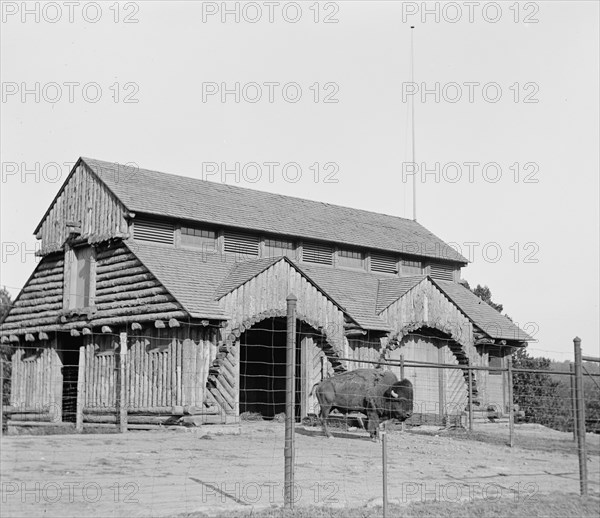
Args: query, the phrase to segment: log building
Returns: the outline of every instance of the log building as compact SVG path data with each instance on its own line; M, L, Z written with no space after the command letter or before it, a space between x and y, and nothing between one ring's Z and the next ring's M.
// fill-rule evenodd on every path
M80 158L34 231L40 242L40 261L0 326L0 338L13 346L11 404L13 421L74 421L78 415L78 424L116 421L118 412L127 411L129 423L177 423L188 413L206 417L206 422L227 422L246 412L259 412L268 418L284 410L286 296L292 292L298 297L297 416L314 411L315 401L308 395L314 383L333 372L372 365L364 362L389 359L477 366L503 366L512 349L526 345L529 336L458 282L467 260L416 221L371 212ZM415 384L415 414L445 415L464 411L468 395L466 371L407 366L403 373ZM474 401L481 409L493 405L505 412L508 403L504 376L475 370L473 384Z

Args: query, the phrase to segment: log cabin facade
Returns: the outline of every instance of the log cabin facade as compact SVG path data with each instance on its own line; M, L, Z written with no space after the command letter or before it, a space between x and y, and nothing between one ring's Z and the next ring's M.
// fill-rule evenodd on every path
M268 417L283 411L285 398L285 331L286 295L295 293L297 301L297 417L316 411L309 393L314 383L335 372L367 366L386 359L478 366L501 366L514 347L522 347L532 338L458 282L467 260L416 221L83 158L79 159L34 232L40 243L40 261L0 326L0 338L13 347L11 401L13 420L70 421L79 416L79 424L115 422L118 409L126 408L129 423L178 423L189 413L204 417L206 423L234 420L243 412L258 412ZM415 385L416 414L446 415L463 412L468 397L465 371L405 366L404 373ZM507 403L503 376L476 370L473 388L475 402L483 408L492 405L505 412Z

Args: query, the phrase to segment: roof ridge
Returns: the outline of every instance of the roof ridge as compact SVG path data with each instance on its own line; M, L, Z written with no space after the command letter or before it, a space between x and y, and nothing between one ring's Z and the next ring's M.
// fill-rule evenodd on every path
M148 172L172 177L189 179L198 182L208 183L212 185L216 185L238 191L252 191L252 192L285 198L291 198L302 201L319 204L331 207L339 208L362 212L379 216L384 216L401 220L418 225L423 228L427 229L415 220L396 215L359 208L342 205L285 194L275 193L249 187L242 187L221 182L197 178L190 176L164 172L153 169L148 169L140 167L137 169ZM117 165L131 169L136 169L135 167L120 164L117 162L108 162L104 160L88 157L79 157L89 166L88 161L91 161L104 164Z

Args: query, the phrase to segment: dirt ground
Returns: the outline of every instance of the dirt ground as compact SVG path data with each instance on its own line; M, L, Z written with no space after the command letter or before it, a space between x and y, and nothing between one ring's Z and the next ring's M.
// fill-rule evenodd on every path
M195 511L212 512L283 505L284 449L284 426L280 423L255 422L241 424L242 435L208 434L199 428L193 432L153 431L92 435L4 436L1 443L1 516L102 517L166 516ZM524 505L535 505L536 499L545 493L579 493L578 461L570 434L553 431L537 425L519 425L517 429L517 445L513 447L457 437L450 432L434 428L388 433L388 493L390 501L402 504L417 501L454 501L484 498L494 501L500 498L509 498ZM299 426L295 438L296 468L295 481L296 505L360 506L381 504L382 484L382 445L359 435L341 434L331 440ZM600 488L600 436L588 434L590 493L598 495ZM507 437L507 427L489 424L483 431L492 436Z

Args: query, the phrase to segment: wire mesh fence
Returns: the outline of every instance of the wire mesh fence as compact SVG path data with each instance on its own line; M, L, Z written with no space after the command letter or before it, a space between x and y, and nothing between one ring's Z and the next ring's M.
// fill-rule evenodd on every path
M383 487L387 489L386 501L404 504L412 501L514 498L524 502L540 492L552 492L556 486L537 477L543 462L539 459L530 466L518 462L524 451L557 452L569 455L561 471L564 483L577 483L580 477L576 455L582 450L581 436L577 436L575 401L581 399L587 432L595 432L599 376L596 362L582 363L582 395L575 395L575 372L538 364L535 369L517 354L493 367L457 357L448 338L413 332L410 340L383 354L382 344L368 336L349 339L348 356L338 356L324 344L323 333L297 320L293 372L295 439L292 492L285 498L284 453L284 428L288 392L287 324L284 316L270 316L248 327L234 338L234 352L217 339L222 327L210 324L168 329L144 328L117 333L110 330L78 336L66 331L44 342L3 344L2 371L3 430L29 426L63 427L63 431L112 432L141 429L205 428L212 424L227 435L222 425L237 427L236 439L223 434L208 448L200 448L187 437L176 441L187 446L186 494L171 497L137 479L127 480L146 498L165 507L185 500L186 505L270 505L293 501L296 505L383 504ZM342 373L359 369L376 370L379 382L390 372L396 380L409 380L413 388L411 415L401 423L377 407L332 408L328 421L335 440L325 439L320 418L321 406L315 386ZM120 456L130 459L145 448L143 444L119 445ZM386 446L372 440L373 410ZM398 396L387 387L381 394L383 407ZM160 457L161 466L166 471L182 459ZM349 396L374 388L364 386L338 395ZM596 458L600 451L594 443L586 452ZM594 464L589 478L593 491L597 468ZM101 490L108 491L109 481L103 479ZM215 466L231 466L231 470L212 470ZM385 485L383 466L387 468Z

